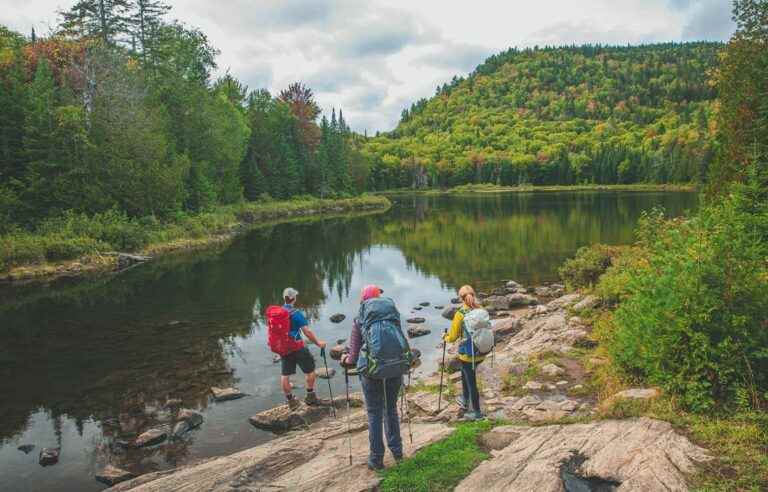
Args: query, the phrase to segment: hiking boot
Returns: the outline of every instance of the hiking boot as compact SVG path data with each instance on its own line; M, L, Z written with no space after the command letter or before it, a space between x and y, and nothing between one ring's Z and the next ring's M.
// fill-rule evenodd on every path
M370 459L367 461L367 465L369 469L375 471L379 471L384 469L384 466L383 462L378 461L374 461Z
M312 392L307 392L307 393L304 400L306 404L312 406L319 405L322 403L321 402L317 397L314 391Z
M474 412L467 412L464 416L462 420L467 421L474 421L483 420L485 417L481 412L477 411L472 411Z
M468 410L467 409L467 406L463 396L460 396L456 398L456 402L461 410L464 411Z
M289 398L291 399L287 399L287 403L291 411L294 411L298 409L300 405L300 402L295 398Z
M400 454L394 454L393 452L393 457L396 463L398 464L403 461L403 457L402 453Z

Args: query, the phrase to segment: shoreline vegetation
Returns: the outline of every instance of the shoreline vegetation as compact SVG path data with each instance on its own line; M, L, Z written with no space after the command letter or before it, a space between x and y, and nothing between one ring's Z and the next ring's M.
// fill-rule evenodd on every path
M385 211L392 205L386 197L364 195L359 197L340 199L323 199L307 196L281 201L249 202L217 207L210 211L192 215L182 214L162 222L152 218L133 219L114 211L89 217L84 215L70 214L44 223L33 232L23 231L0 236L0 282L9 282L47 280L109 271L117 268L121 252L141 256L154 257L176 252L207 248L226 243L239 234L265 224L273 225L303 219L317 219L357 212Z
M415 189L411 188L397 189L376 192L372 194L379 195L420 194L427 195L444 195L470 193L521 193L593 191L640 192L694 192L699 190L700 185L695 183L673 184L630 184L618 185L596 184L568 185L532 185L510 186L496 185L487 183L467 184L445 189Z

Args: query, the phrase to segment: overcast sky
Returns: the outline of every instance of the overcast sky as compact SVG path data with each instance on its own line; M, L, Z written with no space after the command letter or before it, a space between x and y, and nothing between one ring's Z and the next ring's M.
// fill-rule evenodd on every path
M489 55L512 46L553 45L590 43L631 44L664 41L701 40L726 40L733 31L729 0L480 0L467 1L396 0L168 0L173 7L170 16L202 29L221 52L218 61L220 73L228 69L251 88L267 87L274 93L299 79L312 87L323 110L342 106L348 123L358 131L392 130L402 109L419 98L433 95L436 86L458 74L466 74ZM75 0L0 0L0 23L27 34L33 25L43 33L56 22L55 11L69 8Z

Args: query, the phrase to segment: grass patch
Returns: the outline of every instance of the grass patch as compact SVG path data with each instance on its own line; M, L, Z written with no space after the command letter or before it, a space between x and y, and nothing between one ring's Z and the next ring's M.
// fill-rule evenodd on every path
M492 428L494 423L487 421L458 424L452 435L421 450L413 457L405 460L398 465L382 472L381 490L385 492L403 491L414 492L426 492L451 490L484 460L488 458L488 454L482 451L478 443L479 436Z

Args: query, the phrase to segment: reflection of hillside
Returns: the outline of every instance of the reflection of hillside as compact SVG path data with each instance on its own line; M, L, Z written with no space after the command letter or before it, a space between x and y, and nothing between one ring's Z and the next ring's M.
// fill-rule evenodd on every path
M671 213L679 213L695 204L694 194L667 195L663 197L638 194L579 193L575 194L533 194L495 195L481 199L425 196L407 198L387 220L375 230L374 241L396 245L402 251L409 263L426 273L437 276L447 285L455 287L467 282L488 282L506 277L523 278L539 281L555 279L555 266L581 246L596 242L625 243L631 240L635 224L642 211L662 201ZM429 210L439 208L439 213L430 214Z
M331 292L341 295L349 289L353 261L370 242L369 217L266 228L241 238L224 251L175 258L143 266L118 276L51 287L30 302L19 298L0 312L0 392L4 396L0 411L0 441L10 438L28 426L28 417L42 408L56 421L62 415L77 422L79 429L90 417L101 423L119 421L118 429L128 420L141 431L167 417L162 407L168 397L182 398L186 407L206 408L210 386L228 385L234 381L228 363L233 338L250 334L253 308L278 301L282 290L289 283L301 291L301 304L311 315L325 299L324 282ZM110 429L104 435L123 436L125 431Z

